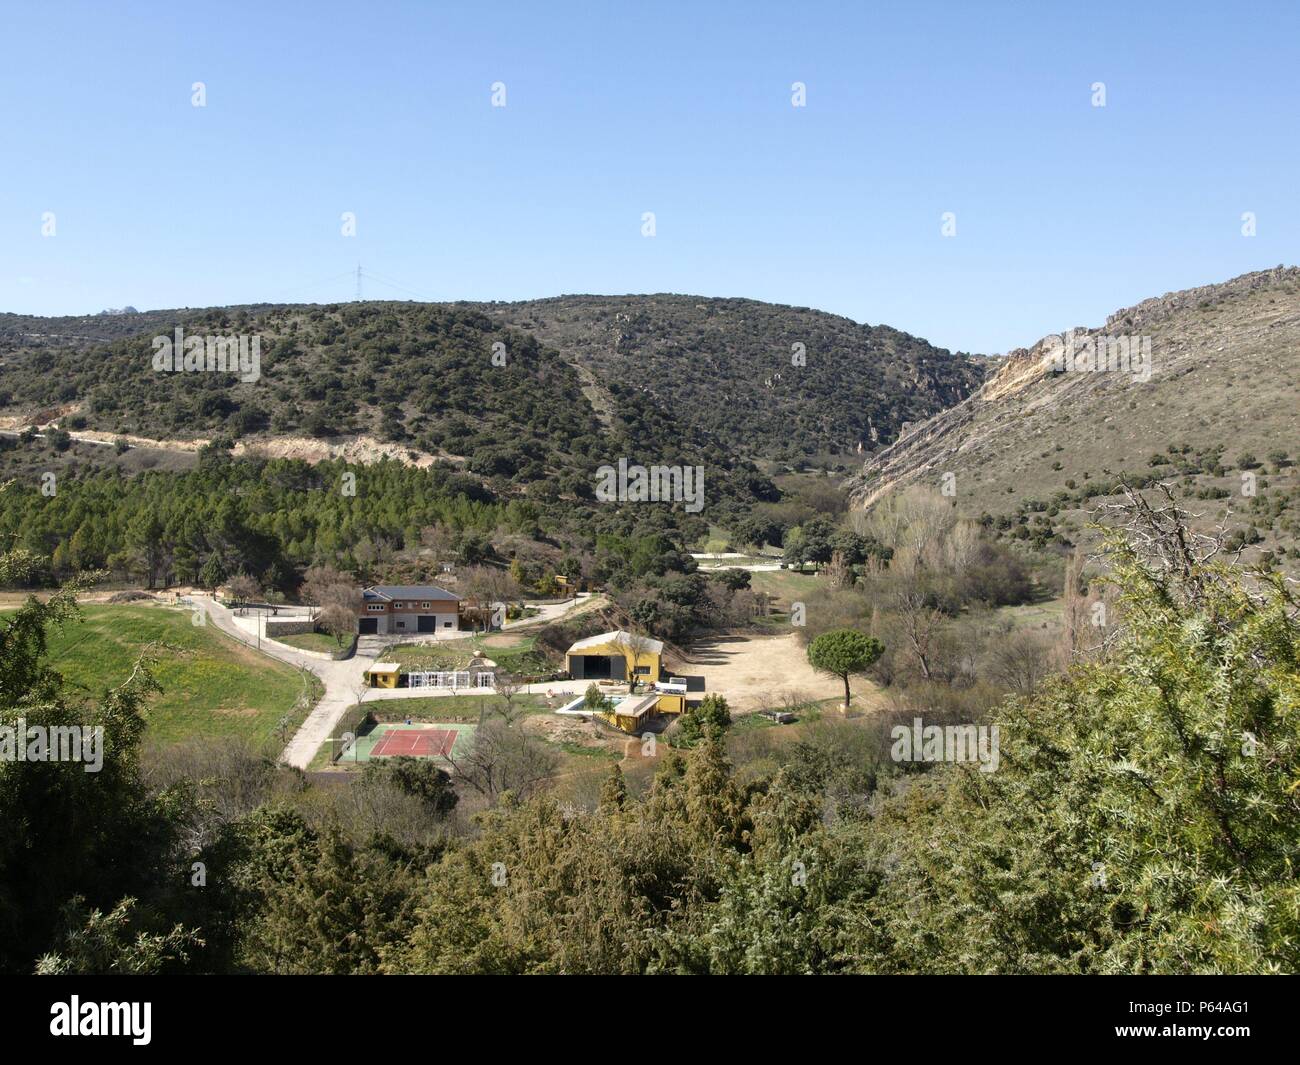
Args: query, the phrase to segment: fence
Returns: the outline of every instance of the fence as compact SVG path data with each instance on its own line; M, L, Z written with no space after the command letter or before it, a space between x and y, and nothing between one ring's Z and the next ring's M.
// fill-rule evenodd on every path
M368 707L358 704L348 710L335 727L330 739L331 747L331 761L337 761L344 752L345 748L345 736L353 739L360 734L366 724L373 724L374 720Z
M407 673L408 688L448 688L455 689L478 688L493 688L494 676L490 672L446 671L431 672L423 671Z

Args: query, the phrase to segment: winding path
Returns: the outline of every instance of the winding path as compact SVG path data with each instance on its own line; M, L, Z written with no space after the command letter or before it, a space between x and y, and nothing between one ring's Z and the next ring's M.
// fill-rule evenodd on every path
M216 626L232 637L272 658L310 671L321 680L324 690L322 696L282 752L280 760L295 768L305 769L349 707L355 704L363 684L362 675L377 659L384 646L382 641L361 640L354 656L342 661L325 660L301 653L281 644L263 638L259 644L254 627L257 618L237 618L231 610L207 596L197 597L202 600L207 615Z

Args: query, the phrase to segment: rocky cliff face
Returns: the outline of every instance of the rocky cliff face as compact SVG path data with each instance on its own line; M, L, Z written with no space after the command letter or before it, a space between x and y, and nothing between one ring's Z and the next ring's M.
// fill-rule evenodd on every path
M958 506L974 512L1004 510L1030 492L1045 491L1063 481L1140 466L1175 437L1199 444L1267 448L1288 435L1299 445L1296 418L1300 405L1296 382L1300 374L1300 268L1278 268L1150 299L1113 313L1102 327L1067 330L1006 354L995 372L968 398L926 420L910 425L895 443L869 458L860 475L847 482L855 508L866 509L900 486L956 474ZM1104 372L1083 362L1061 373L1061 355L1067 343L1103 363L1120 342L1151 345L1148 380L1130 366Z

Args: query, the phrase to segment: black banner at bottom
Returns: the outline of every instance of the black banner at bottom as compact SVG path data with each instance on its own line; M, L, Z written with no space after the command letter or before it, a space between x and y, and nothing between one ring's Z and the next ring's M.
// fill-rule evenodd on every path
M371 1047L392 1027L384 1018L393 1012L426 1033L433 1016L424 999L444 1003L455 994L457 1019L508 1011L512 1029L536 1016L539 1033L578 1018L627 1000L600 977L536 980L502 1000L500 988L477 987L463 979L454 990L446 978L214 977L30 977L5 980L6 1050L49 1048L92 1055L111 1043L132 1053L162 1050L247 1051L252 1044L334 1052ZM995 1033L998 1040L1032 1040L1039 1049L1056 1045L1075 1050L1114 1044L1177 1043L1182 1051L1195 1042L1231 1053L1225 1044L1281 1041L1294 987L1283 979L1235 977L1137 978L952 977L862 977L833 990L825 981L756 980L705 995L716 1022L740 1045L770 1039L769 1010L779 1008L792 1037L813 1018L819 1043L839 1029L860 1039L863 1025L919 1039L928 1047L964 1047ZM613 1010L610 1023L639 1025L663 1010L668 1020L701 992L697 984L686 990L666 986L657 996L638 988L639 1006L629 1014Z

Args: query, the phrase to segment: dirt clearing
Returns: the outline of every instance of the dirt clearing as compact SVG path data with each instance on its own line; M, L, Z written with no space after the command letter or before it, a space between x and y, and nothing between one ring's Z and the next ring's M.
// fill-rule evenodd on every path
M766 707L781 706L787 699L819 700L843 695L843 685L839 679L818 673L808 663L804 647L795 632L781 635L725 635L697 641L689 648L694 662L682 665L681 673L704 674L707 692L725 695L732 712L747 712ZM870 705L878 689L863 676L851 679L855 707Z

